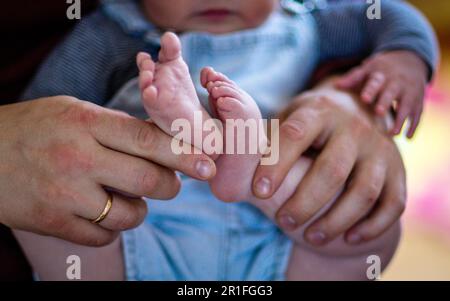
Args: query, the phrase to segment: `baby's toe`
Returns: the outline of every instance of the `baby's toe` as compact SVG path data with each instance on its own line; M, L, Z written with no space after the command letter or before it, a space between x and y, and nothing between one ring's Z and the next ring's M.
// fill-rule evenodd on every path
M142 61L140 65L140 71L147 71L154 72L156 67L154 62L150 59L146 59Z
M156 102L158 94L158 90L157 89L154 85L150 85L150 86L144 89L142 93L142 99L144 106L148 105L152 105Z
M213 92L213 90L219 87L228 87L228 88L236 91L239 92L240 90L237 86L226 82L220 81L216 81L214 82L208 82L207 87L206 87L209 94L211 95ZM224 96L226 96L225 94Z
M159 55L159 61L162 63L178 59L181 55L181 44L179 38L175 34L171 32L166 32L161 38L161 49Z
M200 79L201 85L205 88L207 88L207 84L210 82L210 78L212 78L213 77L215 72L212 67L206 67L201 70Z
M145 90L148 87L153 84L154 73L150 71L141 71L139 75L139 86L141 91Z
M239 101L241 98L239 91L230 86L224 85L219 85L221 86L216 86L211 88L211 95L215 98L226 97L230 97L234 98Z
M206 88L208 89L209 93L213 88L221 86L225 86L229 87L233 89L239 89L234 85L226 82L220 81L211 81L207 83Z
M234 82L227 77L227 76L220 72L216 71L214 71L214 75L212 79L210 80L215 81L222 81L230 84L234 84Z
M136 63L139 69L141 70L142 61L143 63L146 60L151 60L151 56L147 53L143 52L139 52L136 57Z
M238 99L231 97L221 97L217 99L216 104L217 110L220 114L237 112L241 109L242 105L240 101ZM235 118L232 116L230 116L230 118Z
M221 73L216 71L211 67L206 67L202 69L201 78L202 85L205 87L208 82L214 82L219 81L226 82L231 84L235 83L231 80L225 75Z

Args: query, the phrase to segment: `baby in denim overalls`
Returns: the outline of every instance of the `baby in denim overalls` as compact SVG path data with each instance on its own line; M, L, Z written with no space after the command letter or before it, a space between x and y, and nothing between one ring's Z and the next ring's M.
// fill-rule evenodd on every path
M409 50L421 58L432 71L436 58L436 48L431 30L421 16L409 6L397 1L383 3L385 18L375 22L367 19L365 2L345 1L312 13L296 2L271 0L222 1L180 0L104 1L102 10L84 19L75 31L45 63L25 94L25 98L67 94L129 113L140 118L149 118L168 134L177 136L173 121L183 119L194 125L194 113L199 112L203 122L216 118L223 127L223 148L228 144L226 120L259 120L274 116L296 95L304 89L313 71L319 63L332 59L400 49ZM121 279L124 272L128 280L272 280L285 279L286 269L294 269L301 258L291 256L293 244L302 243L301 232L288 233L292 240L277 228L272 220L277 210L294 191L310 164L308 159L299 159L276 194L270 200L258 200L251 192L253 174L261 158L262 152L255 154L211 154L216 159L217 175L207 184L182 175L183 186L178 196L171 202L164 203L148 200L150 214L138 229L123 232L121 241L100 249L77 246L51 238L38 238L38 244L48 244L48 252L38 256L59 259L60 272L53 268L53 275L41 269L42 264L32 262L38 274L46 278L65 277L65 257L72 253L80 256L83 266L94 267L98 256L110 258L112 264L108 267L99 266L82 275L83 279L96 278ZM205 146L189 136L184 140L203 150ZM343 277L355 277L354 272L342 268ZM132 62L138 51L142 51L137 58L139 76ZM21 243L27 252L33 246ZM178 36L171 33L161 34L166 30L174 30ZM200 136L206 139L208 133L201 131ZM250 142L245 142L244 149L250 149ZM266 133L257 133L264 138Z

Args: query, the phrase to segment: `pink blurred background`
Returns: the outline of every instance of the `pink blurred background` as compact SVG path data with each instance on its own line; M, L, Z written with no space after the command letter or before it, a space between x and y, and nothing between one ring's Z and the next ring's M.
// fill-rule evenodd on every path
M404 232L399 251L381 279L388 280L450 280L450 1L436 0L417 0L409 1L423 11L433 24L438 33L441 45L442 59L437 75L429 89L426 101L426 109L419 129L413 141L398 137L397 141L405 161L408 178L408 206L404 218Z

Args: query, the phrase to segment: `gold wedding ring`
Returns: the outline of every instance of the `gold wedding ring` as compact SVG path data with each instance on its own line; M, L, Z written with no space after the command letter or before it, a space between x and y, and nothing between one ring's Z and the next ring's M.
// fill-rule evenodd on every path
M95 219L91 221L94 224L99 224L100 222L104 220L110 211L112 206L113 196L111 192L107 192L108 196L108 198L105 207L100 215Z

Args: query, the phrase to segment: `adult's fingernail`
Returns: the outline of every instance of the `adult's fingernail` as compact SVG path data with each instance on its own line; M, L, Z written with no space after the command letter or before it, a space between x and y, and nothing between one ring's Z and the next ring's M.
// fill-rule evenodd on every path
M196 164L196 170L198 174L201 178L207 179L211 177L212 175L212 168L211 164L207 161L203 161L205 160L201 161L198 161Z
M349 243L353 244L357 244L357 243L361 242L362 238L361 235L360 235L356 233L353 233L349 235L347 239Z
M279 226L283 229L287 231L291 231L296 229L297 227L297 223L294 218L293 219L290 215L284 214L286 215L281 215L279 219Z
M256 184L255 186L256 192L259 196L265 196L269 195L271 188L271 182L268 178L264 177L260 179L259 179Z
M315 245L319 245L323 244L326 240L326 234L321 231L315 231L308 233L307 236L308 241Z

